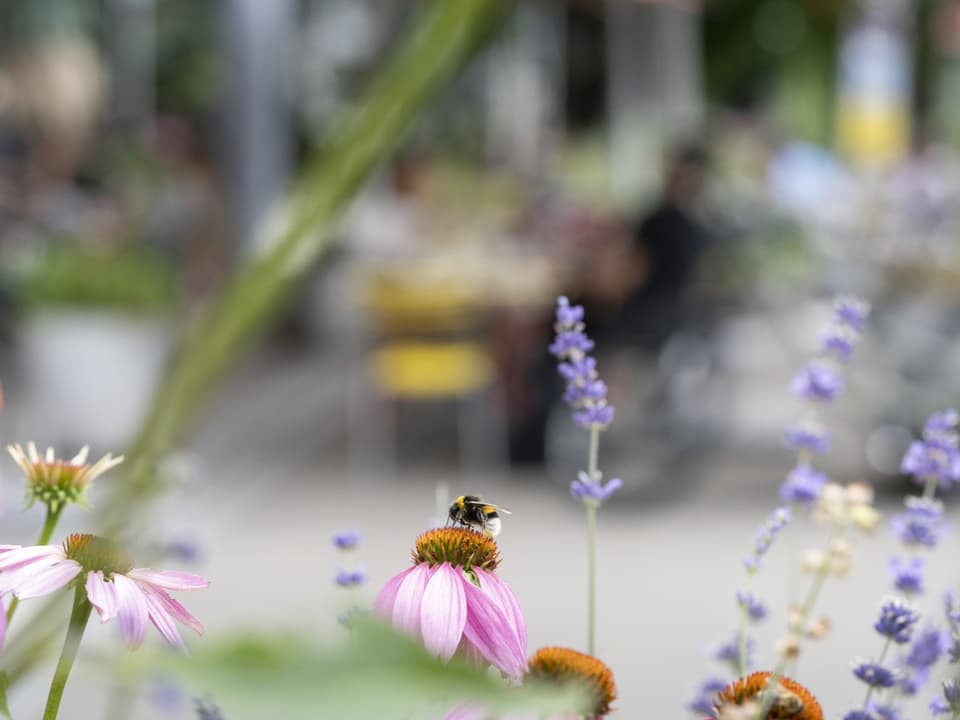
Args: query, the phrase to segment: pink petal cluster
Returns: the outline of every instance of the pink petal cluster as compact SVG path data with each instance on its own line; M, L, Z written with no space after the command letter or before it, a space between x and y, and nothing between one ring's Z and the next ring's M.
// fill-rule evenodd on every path
M469 703L463 703L453 708L444 715L443 720L580 720L584 716L579 713L564 713L545 715L538 713L499 715L491 712L480 705Z
M446 661L457 655L474 662L488 662L514 680L519 680L526 670L527 631L521 608L513 591L493 574L475 566L470 571L477 579L479 587L460 568L446 562L432 566L427 563L419 563L391 578L376 597L373 611L389 621L399 630L421 638L428 652L439 659Z
M169 595L170 590L184 591L205 588L210 584L205 578L188 573L152 570L148 568L134 568L123 574L114 572L108 581L100 570L87 572L84 585L88 599L103 623L118 617L123 636L131 649L139 647L145 637L148 619L172 646L183 649L184 643L173 619L202 635L202 624L178 602ZM24 546L0 545L0 598L10 593L22 600L51 593L64 587L85 571L80 563L67 557L61 545ZM0 631L0 645L4 635Z

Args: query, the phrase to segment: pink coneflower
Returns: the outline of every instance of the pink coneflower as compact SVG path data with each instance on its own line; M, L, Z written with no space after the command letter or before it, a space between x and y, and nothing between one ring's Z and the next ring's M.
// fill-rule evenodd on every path
M57 458L53 448L48 448L44 455L40 455L34 443L29 442L26 451L18 444L7 446L8 452L26 476L28 505L38 500L44 503L54 512L71 502L83 503L86 490L92 481L100 475L123 461L123 456L114 457L109 453L92 464L86 464L89 449L86 445L70 460Z
M418 537L412 554L415 565L390 579L375 599L374 612L390 621L395 628L421 638L428 652L446 662L456 654L470 661L491 663L509 677L519 681L526 669L526 627L520 606L512 590L492 573L499 563L498 549L492 538L465 528L448 527L430 530Z
M210 583L205 578L187 573L134 568L132 562L110 541L88 534L71 534L62 545L14 546L0 546L0 597L10 593L22 600L55 592L81 577L87 598L104 623L117 616L124 639L133 650L143 642L148 619L169 643L179 649L185 646L173 619L202 635L203 628L199 621L167 593L172 590L194 590L207 587Z

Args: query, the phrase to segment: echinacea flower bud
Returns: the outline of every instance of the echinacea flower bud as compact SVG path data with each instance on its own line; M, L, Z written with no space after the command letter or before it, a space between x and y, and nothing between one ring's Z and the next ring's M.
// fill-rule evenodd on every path
M607 665L595 657L564 647L546 647L538 650L529 660L526 678L550 683L569 684L581 687L586 693L589 703L580 711L588 718L592 720L603 718L610 710L610 705L618 696L612 672Z
M786 677L777 677L773 700L768 702L768 710L765 716L766 720L789 717L793 720L823 720L822 708L816 699L804 686ZM721 717L725 708L751 705L756 706L763 704L771 676L770 672L754 672L745 678L740 678L726 686L717 696L716 707L718 713Z
M49 447L43 457L39 454L34 443L30 441L25 452L19 444L7 446L8 452L26 476L28 507L38 500L47 505L51 512L57 512L65 505L71 503L85 504L85 492L94 479L122 462L123 456L115 458L109 453L92 464L86 464L89 448L85 445L71 460L57 458L53 449Z
M517 598L507 584L493 574L500 560L496 543L488 535L457 527L446 527L428 531L417 538L412 555L414 565L391 578L381 590L374 603L374 613L390 621L396 629L421 638L428 653L447 662L455 655L495 666L513 680L519 680L526 668L526 625Z

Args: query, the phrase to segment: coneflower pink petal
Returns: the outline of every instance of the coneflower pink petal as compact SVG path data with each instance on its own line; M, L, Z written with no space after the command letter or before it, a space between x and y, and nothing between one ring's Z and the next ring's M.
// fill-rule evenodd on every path
M195 631L198 635L202 635L204 631L203 626L198 619L194 616L180 603L174 599L163 590L152 586L141 585L141 588L144 592L145 596L154 600L172 617L187 627Z
M461 640L460 644L457 649L456 656L468 664L476 666L485 666L490 664L465 634Z
M514 680L519 679L524 674L526 667L525 653L518 643L511 621L493 598L466 580L463 584L468 608L468 617L464 630L464 634L484 657L488 661Z
M135 568L124 574L129 578L168 590L186 591L206 588L210 584L209 580L201 576L189 573L170 571L157 571L147 568Z
M185 644L174 622L172 617L166 610L161 602L151 593L143 593L147 606L149 619L161 634L172 646L182 650L185 649Z
M122 633L130 648L135 649L141 645L145 635L148 613L147 605L144 594L139 585L119 573L115 573L112 578L116 591L119 604L118 618Z
M105 582L102 571L88 572L85 586L87 597L100 617L101 623L105 623L117 615L120 605L115 584L111 582Z
M11 590L20 600L44 595L60 589L73 580L82 570L80 564L72 560L66 559L51 566L38 570Z
M57 558L61 559L65 558L64 551L60 545L40 545L36 546L28 546L10 550L0 554L0 572L12 570L18 567L38 560L42 558Z
M431 573L429 567L423 563L415 566L405 578L398 588L391 619L393 627L399 630L416 635L420 635L420 624L422 601L426 585Z
M491 573L487 572L480 568L473 568L480 582L481 589L485 591L495 599L508 618L512 619L512 626L515 632L518 644L524 657L527 655L527 630L524 616L517 597L508 584L504 582Z
M374 601L373 608L374 614L387 620L391 620L398 590L404 579L415 569L415 565L399 573L390 579L380 591Z
M450 660L458 647L466 621L466 601L462 587L463 581L460 570L452 568L450 564L446 562L437 567L426 586L423 596L421 609L420 622L425 647L429 653L444 661Z
M36 573L63 562L63 558L51 557L35 558L32 562L23 563L12 569L0 573L0 597L11 592L16 592L19 587L25 583L29 583Z

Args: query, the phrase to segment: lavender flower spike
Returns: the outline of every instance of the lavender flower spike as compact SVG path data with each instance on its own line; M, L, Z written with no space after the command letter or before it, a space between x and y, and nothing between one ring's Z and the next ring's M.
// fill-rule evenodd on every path
M586 501L592 501L600 504L606 501L616 491L622 487L622 479L614 478L603 484L602 475L599 471L591 478L586 472L580 471L577 479L571 482L570 492L573 497Z
M554 341L549 347L549 352L559 359L558 371L568 384L563 398L574 410L573 419L579 425L587 429L604 430L614 419L614 409L607 401L607 387L598 375L595 359L586 354L594 348L594 342L586 337L582 306L571 306L567 298L562 296L557 299L555 330L556 336Z
M349 550L358 546L362 540L362 536L355 530L350 529L338 533L333 536L332 541L335 548L342 550Z
M834 316L836 321L840 324L858 332L862 332L865 326L866 320L869 315L870 307L867 302L859 298L852 296L841 296L836 299L834 305Z

